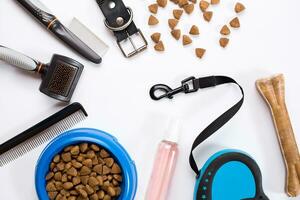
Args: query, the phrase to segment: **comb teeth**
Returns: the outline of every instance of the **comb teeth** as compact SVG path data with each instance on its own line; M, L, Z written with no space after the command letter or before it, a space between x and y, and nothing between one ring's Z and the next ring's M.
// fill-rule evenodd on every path
M16 146L8 151L0 155L0 167L2 167L7 164L20 157L32 150L40 146L41 145L57 136L63 132L69 129L81 121L83 121L86 117L85 113L81 110L80 110L76 112L75 112L52 126L43 131L37 135Z

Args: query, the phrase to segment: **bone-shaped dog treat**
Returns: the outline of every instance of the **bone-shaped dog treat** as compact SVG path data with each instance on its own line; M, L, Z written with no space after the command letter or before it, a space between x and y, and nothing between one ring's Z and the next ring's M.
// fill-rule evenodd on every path
M285 101L285 87L284 76L281 74L265 79L257 80L256 84L257 88L265 100L268 104L271 110L274 122L280 145L285 162L287 171L286 184L286 191L289 196L294 197L300 194L300 159L299 152L293 131L291 123Z

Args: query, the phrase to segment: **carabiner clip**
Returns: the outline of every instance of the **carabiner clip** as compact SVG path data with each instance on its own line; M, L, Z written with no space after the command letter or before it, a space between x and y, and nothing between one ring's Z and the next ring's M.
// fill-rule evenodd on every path
M150 97L154 100L159 100L163 98L167 98L171 99L174 97L170 96L169 97L169 93L173 90L168 86L163 84L156 84L158 85L154 85L150 90ZM164 93L158 96L157 95L156 96L157 92L160 92Z
M172 99L174 95L182 92L187 94L188 93L196 92L199 88L197 87L196 89L195 85L194 80L195 82L195 77L190 77L186 79L185 79L181 82L181 86L175 89L173 89L166 85L162 84L157 84L153 86L150 90L150 97L154 100L159 100L163 98L167 98ZM164 93L158 96L155 94L158 92L162 92ZM192 87L189 86L189 83L192 84Z

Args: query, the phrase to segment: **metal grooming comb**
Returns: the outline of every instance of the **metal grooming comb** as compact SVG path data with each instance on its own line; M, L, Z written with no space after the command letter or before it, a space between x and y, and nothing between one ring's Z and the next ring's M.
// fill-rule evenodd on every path
M0 46L0 59L6 62L19 68L24 69L28 71L36 71L42 75L42 82L40 87L40 91L45 94L60 101L69 102L72 96L80 77L84 67L82 64L70 58L63 56L55 54L49 64L44 64L6 47Z
M0 167L1 167L22 156L28 152L36 148L42 144L52 139L81 121L85 119L88 115L82 105L78 103L73 103L62 110L58 112L25 131L4 143L0 145Z

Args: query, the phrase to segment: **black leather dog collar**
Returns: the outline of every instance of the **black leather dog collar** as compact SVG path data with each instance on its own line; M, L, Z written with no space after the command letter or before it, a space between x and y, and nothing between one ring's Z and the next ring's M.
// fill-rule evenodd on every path
M147 42L144 36L140 30L138 29L133 21L133 14L132 10L128 7L125 6L122 0L96 0L102 12L105 17L106 18L104 22L105 26L113 32L117 40L118 45L125 57L130 57L142 51L147 48ZM120 43L124 41L127 40L128 38L131 44L134 49L132 52L126 53L124 49ZM133 39L134 38L130 37L136 34L137 34L143 39L144 43L141 47L136 47L135 42L134 44Z

